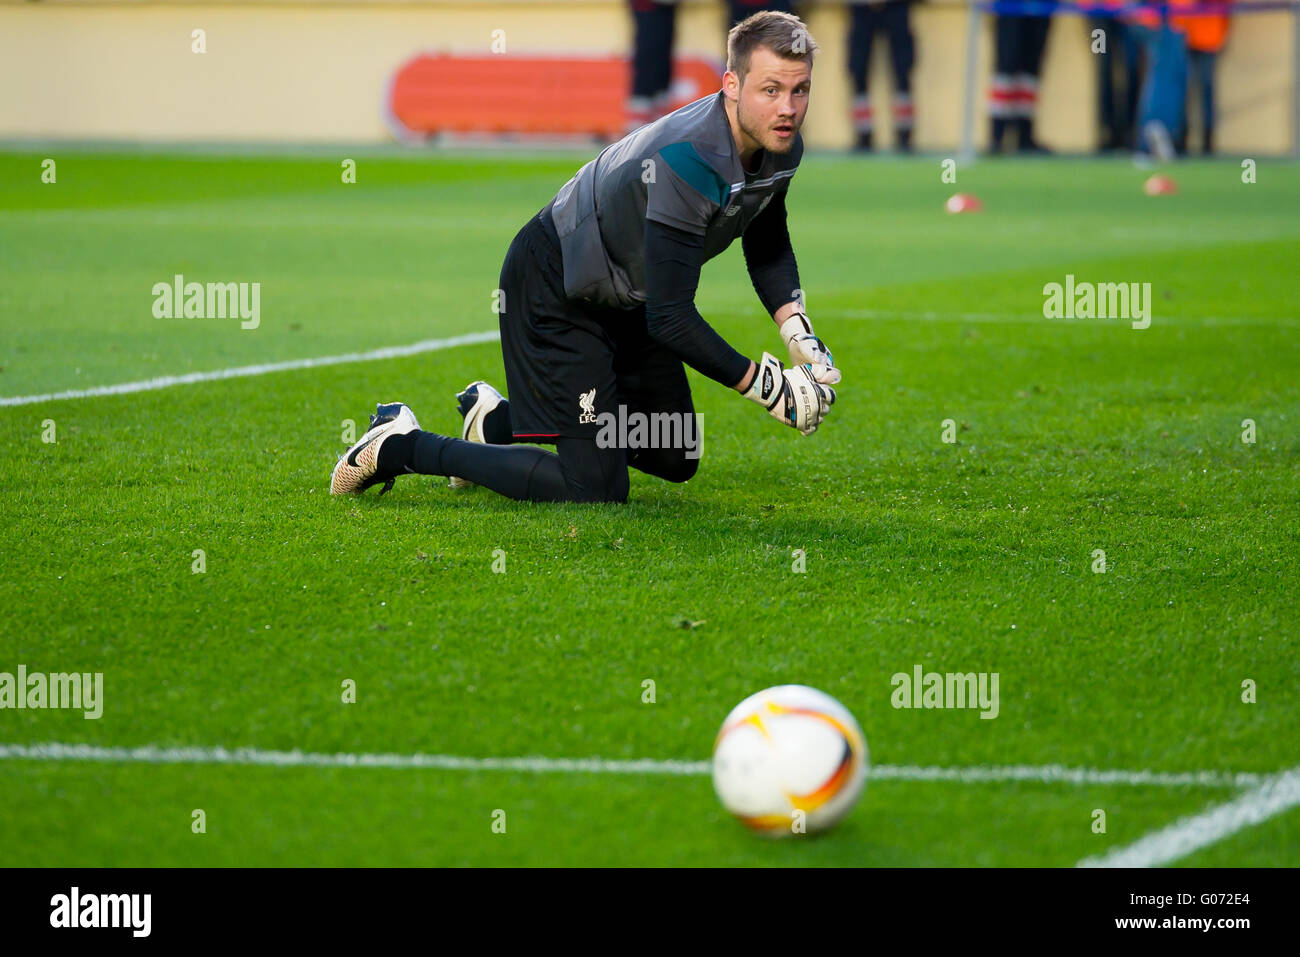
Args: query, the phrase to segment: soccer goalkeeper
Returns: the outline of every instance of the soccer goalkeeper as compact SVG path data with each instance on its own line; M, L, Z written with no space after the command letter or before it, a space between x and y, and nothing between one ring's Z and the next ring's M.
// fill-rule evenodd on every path
M835 400L839 372L803 311L797 268L786 223L785 195L802 154L800 127L807 111L815 44L797 16L762 11L730 30L724 88L629 134L585 165L513 239L500 274L500 330L509 400L480 380L457 395L464 421L461 439L422 431L411 409L402 403L380 404L366 434L338 461L331 479L331 493L354 493L409 473L450 476L454 485L479 484L516 500L625 502L629 488L628 467L677 483L693 477L698 461L686 448L627 448L628 443L601 441L597 423L623 406L625 415L695 415L683 363L760 405L777 420L807 435L815 431ZM752 283L788 347L791 369L767 352L756 362L740 354L713 330L693 306L702 264L728 247L739 235ZM517 443L553 443L556 451Z

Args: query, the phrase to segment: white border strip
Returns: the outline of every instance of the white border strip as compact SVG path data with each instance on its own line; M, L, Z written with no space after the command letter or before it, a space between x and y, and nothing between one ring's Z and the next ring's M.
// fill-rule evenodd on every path
M1259 824L1271 817L1300 804L1300 766L1267 780L1257 787L1231 801L1195 815L1185 817L1126 846L1114 849L1103 855L1086 858L1078 863L1079 867L1131 868L1160 866L1181 858L1246 828Z
M426 340L407 345L322 357L301 359L199 372L63 392L0 398L0 406L16 406L61 400L125 394L156 390L174 386L262 375L284 371L403 357L466 345L496 341L499 337L499 331L486 331L441 339Z
M49 743L41 744L0 744L0 759L63 761L93 761L162 764L172 763L275 766L360 767L478 771L516 771L542 773L651 774L701 777L710 773L709 761L652 760L611 760L596 758L499 757L489 758L431 754L314 753L299 751L271 751L252 748L167 747L149 746L130 748L77 744ZM874 765L868 775L874 780L953 781L968 783L1017 781L1078 784L1171 787L1246 787L1270 781L1269 775L1204 771L1179 773L1071 768L1058 765L1036 766L993 766L956 768Z

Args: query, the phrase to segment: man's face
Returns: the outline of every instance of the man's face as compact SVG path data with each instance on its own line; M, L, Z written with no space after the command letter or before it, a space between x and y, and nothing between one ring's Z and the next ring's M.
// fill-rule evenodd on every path
M736 101L737 123L743 136L752 142L747 145L774 153L786 153L793 148L796 134L802 125L808 108L812 66L804 60L783 59L766 47L758 47L751 55L748 71L741 85L734 73L728 72L723 79L727 95Z

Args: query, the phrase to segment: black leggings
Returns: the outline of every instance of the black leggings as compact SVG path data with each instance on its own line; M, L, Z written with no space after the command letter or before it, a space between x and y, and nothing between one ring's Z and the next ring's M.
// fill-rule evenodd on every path
M850 7L851 15L849 41L848 64L855 94L861 96L867 94L873 39L878 28L887 32L896 92L910 93L910 80L915 61L915 45L910 26L908 3L892 1L880 8L856 3Z
M600 448L594 439L558 437L554 453L535 446L473 443L428 432L416 432L409 468L419 474L454 475L513 499L540 502L626 502L629 490L628 466L670 481L685 482L695 474L699 460L686 457L684 449L638 449L631 452L618 448Z

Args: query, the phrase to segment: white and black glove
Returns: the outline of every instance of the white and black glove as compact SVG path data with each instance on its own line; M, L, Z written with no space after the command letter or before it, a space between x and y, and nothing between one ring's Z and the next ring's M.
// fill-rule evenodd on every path
M743 396L764 406L773 417L807 435L814 433L836 399L834 390L828 385L820 384L815 376L817 372L825 373L825 369L802 364L786 370L777 358L765 352L757 365L757 370L752 383Z
M834 367L832 355L822 340L813 333L811 323L805 313L797 312L790 315L780 326L780 334L787 347L792 366L807 365L812 366L818 382L824 385L835 385L841 380L841 371Z

